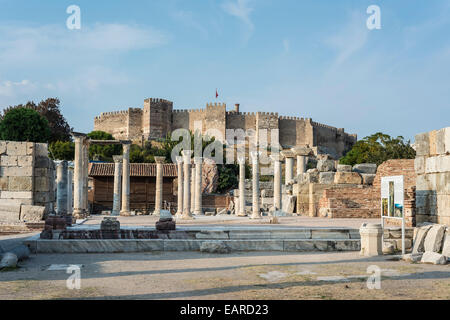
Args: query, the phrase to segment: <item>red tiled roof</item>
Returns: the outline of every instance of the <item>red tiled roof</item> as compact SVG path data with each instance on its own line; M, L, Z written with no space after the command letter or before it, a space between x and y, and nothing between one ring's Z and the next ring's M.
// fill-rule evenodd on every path
M130 176L152 177L156 175L156 164L152 163L130 163ZM89 176L114 176L114 163L89 163ZM177 177L177 166L174 164L163 164L163 177Z

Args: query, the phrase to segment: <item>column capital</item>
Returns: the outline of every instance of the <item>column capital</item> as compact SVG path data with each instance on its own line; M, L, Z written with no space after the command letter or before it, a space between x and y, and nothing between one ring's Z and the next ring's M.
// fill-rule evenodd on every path
M285 158L294 158L295 156L294 152L291 150L284 150L279 153Z
M291 150L295 155L300 156L307 156L311 154L313 150L307 147L302 146L298 146L291 149Z
M203 162L203 157L194 157L194 163L197 164L202 164Z
M192 154L192 150L183 150L182 153L183 158L185 163L189 163L191 162L190 159Z
M282 159L281 158L279 154L273 154L269 156L271 157L270 158L273 160L271 161L278 162Z
M158 164L162 164L164 163L166 158L162 156L155 156L154 158L156 163Z
M240 164L245 164L245 156L238 156L237 158L237 162Z
M119 140L122 145L131 145L132 141L131 143L131 140Z
M181 156L176 156L176 162L179 164L183 164L183 157Z
M123 161L123 156L121 155L113 155L113 161L116 163L122 163Z
M261 153L260 151L252 151L250 154L251 157L253 161L258 161L259 157Z

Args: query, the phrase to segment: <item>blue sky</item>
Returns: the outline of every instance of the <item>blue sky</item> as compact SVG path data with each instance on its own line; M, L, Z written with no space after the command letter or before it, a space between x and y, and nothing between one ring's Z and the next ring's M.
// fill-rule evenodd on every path
M60 97L64 115L75 130L85 132L92 130L94 117L102 112L142 106L144 98L153 97L173 100L175 108L203 108L207 102L215 101L215 88L219 90L219 102L226 102L230 110L235 103L240 103L242 111L273 111L283 115L310 117L315 121L335 126L362 137L379 131L412 139L418 133L450 126L450 0L413 0L278 0L172 0L126 1L0 0L0 108L32 100L37 101L49 97ZM81 30L66 29L66 8L73 3L81 8ZM381 8L381 30L367 30L367 7L374 4Z

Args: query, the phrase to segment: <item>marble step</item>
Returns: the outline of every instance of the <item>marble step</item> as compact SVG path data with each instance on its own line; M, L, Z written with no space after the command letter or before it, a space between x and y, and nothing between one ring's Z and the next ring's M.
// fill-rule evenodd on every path
M86 240L82 239L66 240L45 240L35 237L35 239L29 239L23 242L29 246L31 252L36 253L112 253L135 252L170 251L200 251L201 244L206 241L219 241L225 243L232 251L275 251L298 252L312 252L317 251L321 252L338 251L356 251L360 250L360 239L354 239L267 239L207 240L173 239L134 239Z

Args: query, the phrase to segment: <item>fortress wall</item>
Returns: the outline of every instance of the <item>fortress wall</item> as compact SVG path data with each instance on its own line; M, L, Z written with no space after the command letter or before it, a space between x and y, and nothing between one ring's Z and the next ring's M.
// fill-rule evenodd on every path
M144 110L142 122L143 132L145 138L150 139L155 139L164 138L172 129L171 122L172 124L172 118L173 102L163 99L150 98L144 100Z
M271 130L278 130L279 128L279 124L278 113L266 112L258 112L256 116L256 126L259 130L266 130L265 134L264 132L260 131L260 138L263 133L267 136L267 144L271 146ZM274 142L278 144L278 141Z
M139 108L129 108L128 113L128 139L133 140L140 140L142 135L142 120L143 110Z
M225 141L226 133L226 104L222 103L209 103L206 107L204 118L203 128L203 132L213 129L219 131L222 137L215 137L217 138L221 138L222 141ZM208 134L211 135L213 134Z
M322 124L315 122L311 122L313 127L314 137L314 144L326 149L330 149L335 151L337 157L343 156L346 152L350 150L352 146L356 141L356 136L350 135L344 132L344 129L340 129L330 126Z
M96 117L94 121L94 130L103 131L112 134L115 139L127 139L128 131L128 110L123 110L125 111L107 112L101 113L100 116Z
M173 110L172 117L172 130L174 130L184 128L188 129L189 127L189 114L188 110Z

